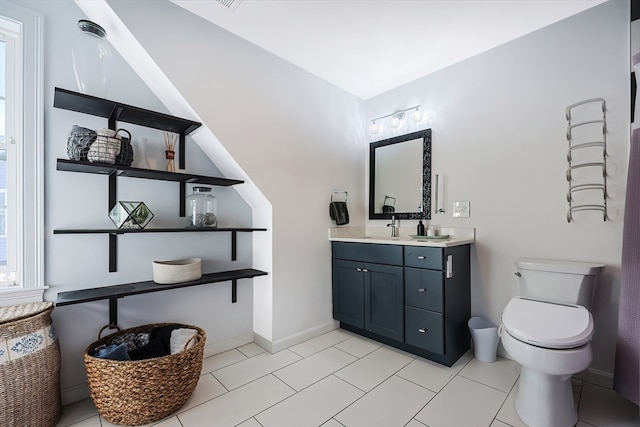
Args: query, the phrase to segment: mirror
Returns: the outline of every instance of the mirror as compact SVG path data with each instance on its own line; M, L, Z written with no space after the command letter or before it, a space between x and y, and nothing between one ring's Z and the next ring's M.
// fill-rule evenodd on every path
M398 219L430 219L431 197L431 129L420 131L376 142L370 144L369 204L369 219L390 219L393 214Z

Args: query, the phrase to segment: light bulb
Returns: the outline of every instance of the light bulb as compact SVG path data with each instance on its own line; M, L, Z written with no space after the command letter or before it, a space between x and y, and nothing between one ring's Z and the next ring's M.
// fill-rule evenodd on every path
M412 120L417 123L422 121L424 117L424 113L421 111L419 107L417 107L412 114Z
M404 118L404 112L396 112L398 113L394 113L390 121L390 124L392 128L398 128L402 122Z
M370 126L369 129L369 130L371 134L377 134L380 130L380 126L376 123L375 119Z

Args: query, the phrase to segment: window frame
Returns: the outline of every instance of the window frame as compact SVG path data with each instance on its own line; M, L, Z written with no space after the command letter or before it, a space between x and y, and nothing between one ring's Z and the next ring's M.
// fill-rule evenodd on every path
M16 90L19 95L20 115L15 135L5 135L9 144L15 143L18 153L18 181L17 202L20 208L17 231L18 237L18 251L17 256L18 272L15 285L10 287L0 286L0 306L31 302L42 301L45 287L44 282L44 127L43 42L43 16L33 11L11 2L4 2L1 17L3 21L18 25L20 29L17 54L20 59Z

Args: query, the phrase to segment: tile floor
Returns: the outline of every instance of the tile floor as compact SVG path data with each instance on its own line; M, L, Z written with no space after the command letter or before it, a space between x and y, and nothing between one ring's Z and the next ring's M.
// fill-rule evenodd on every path
M476 361L470 352L449 368L377 343L342 330L336 330L274 354L269 354L253 343L207 358L203 362L202 376L192 397L177 413L152 425L159 427L208 427L229 426L252 427L298 427L311 426L334 427L350 426L463 427L525 427L515 412L514 399L520 368L514 361L500 358L492 364ZM579 413L578 427L640 427L638 408L609 389L574 379L574 394ZM105 427L114 425L101 418L91 400L87 399L65 406L58 427Z

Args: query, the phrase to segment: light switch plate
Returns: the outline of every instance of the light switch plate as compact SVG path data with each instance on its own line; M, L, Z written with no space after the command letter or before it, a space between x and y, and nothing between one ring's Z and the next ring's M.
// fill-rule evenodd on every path
M452 213L453 218L465 218L470 217L470 202L468 201L459 201L457 202L453 202L453 215Z

